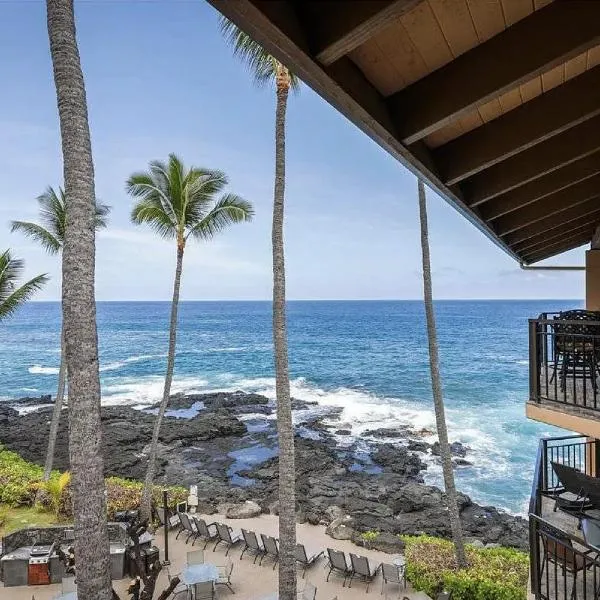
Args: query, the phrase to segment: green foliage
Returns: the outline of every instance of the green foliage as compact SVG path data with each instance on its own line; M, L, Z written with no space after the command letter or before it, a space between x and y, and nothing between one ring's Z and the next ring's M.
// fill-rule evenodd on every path
M510 548L477 548L467 544L466 550L469 568L461 570L457 569L452 541L427 536L401 536L405 543L406 567L407 578L415 589L424 592L433 597L441 590L452 592L453 600L526 600L529 566L529 558L526 553Z
M53 472L48 482L43 483L43 468L25 460L16 453L5 450L0 445L0 502L4 511L17 507L32 507L36 501L38 507L52 513L59 519L66 520L72 518L70 473ZM116 477L110 477L106 479L107 497L107 504L109 519L113 517L116 511L135 509L139 507L143 483ZM183 501L187 498L188 492L184 487L169 487L169 501L173 504ZM154 499L157 504L162 504L162 487L155 487L153 491Z
M364 532L360 534L360 536L362 540L366 542L370 542L375 541L378 537L380 532L372 530Z

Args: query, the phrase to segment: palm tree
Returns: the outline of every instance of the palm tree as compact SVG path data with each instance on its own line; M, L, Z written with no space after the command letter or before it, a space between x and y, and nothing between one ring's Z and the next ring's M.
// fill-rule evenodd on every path
M38 243L51 255L55 255L61 252L64 244L64 236L66 224L66 207L64 190L59 187L58 195L52 187L48 187L44 193L37 198L40 209L40 216L41 224L23 221L12 221L11 232L19 231ZM59 425L64 396L66 373L66 364L64 354L64 335L61 326L61 354L57 393L51 421L48 444L43 477L44 481L48 481L52 470L56 439ZM96 202L95 219L95 230L105 228L107 224L107 216L110 210L109 206Z
M100 387L95 297L95 200L94 171L90 138L85 87L76 36L73 0L47 0L47 22L60 125L64 170L66 220L62 258L62 304L68 384L69 447L75 538L75 562L79 600L112 600L103 457L101 451Z
M437 431L440 447L440 452L448 511L457 564L459 568L467 567L462 528L458 508L457 493L455 485L451 451L449 446L440 372L439 351L433 302L431 268L428 233L426 198L424 185L422 181L418 179L418 189L423 271L424 299L427 325L431 380Z
M24 267L24 261L11 257L10 250L6 250L0 256L0 321L12 316L17 309L23 304L48 281L48 277L44 274L36 277L19 286L18 283L21 277Z
M278 444L279 448L279 529L280 551L279 574L279 597L283 600L293 600L296 595L296 565L295 554L296 538L295 487L295 454L289 380L286 308L284 244L283 236L285 180L285 121L289 91L299 89L299 80L285 66L226 18L222 18L221 27L235 54L245 61L258 85L275 84L276 94L275 135L275 173L272 233L273 273L273 332L276 384Z
M178 307L184 252L188 239L193 238L202 241L208 240L232 224L251 220L253 213L252 204L230 193L219 196L228 183L226 175L221 171L192 167L187 169L177 156L170 154L168 162L154 161L150 163L148 171L133 174L126 183L127 190L137 201L130 216L134 224L147 224L162 237L176 240L177 255L170 320L169 346L163 396L154 427L144 488L142 496L141 517L148 520L151 515L152 486L154 481L160 429L169 398L174 369Z

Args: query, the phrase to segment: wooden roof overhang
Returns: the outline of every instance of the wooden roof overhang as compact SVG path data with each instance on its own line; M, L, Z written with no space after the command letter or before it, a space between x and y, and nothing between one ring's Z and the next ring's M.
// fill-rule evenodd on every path
M324 98L428 184L514 258L527 265L589 242L600 219L600 0L209 0L216 8L254 38Z

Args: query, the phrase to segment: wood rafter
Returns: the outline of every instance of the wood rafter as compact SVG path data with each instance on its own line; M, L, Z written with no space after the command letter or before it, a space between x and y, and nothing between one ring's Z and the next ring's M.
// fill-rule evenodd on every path
M311 46L316 59L323 65L328 66L361 45L418 4L423 0L379 0L359 1L350 3L344 0L319 0L315 2L303 2L298 4L298 8L310 12L313 19L314 31L311 41Z
M577 248L589 242L594 231L590 232L576 235L547 246L542 250L535 253L522 255L523 259L526 264L531 264L545 259L569 250Z
M487 41L460 56L448 64L390 97L388 101L394 115L401 139L406 144L412 144L477 107L596 45L600 40L600 3L587 0L571 0L555 2L523 19Z
M600 212L595 212L575 220L563 226L560 226L524 241L518 244L514 244L515 250L520 253L532 253L542 249L549 244L583 232L595 228L595 224L591 226L592 218L596 223L600 216Z
M479 205L480 216L487 221L492 221L561 190L568 188L600 172L600 153L596 153L563 167L543 177L533 181L495 198L492 201Z
M478 174L464 182L462 187L468 204L474 206L482 202L490 200L502 194L543 176L562 167L594 153L600 148L600 116L596 116L583 123L549 139Z
M600 67L597 67L521 105L498 118L436 149L433 156L439 167L444 182L449 185L455 184L475 174L574 126L600 113Z
M600 196L588 200L559 212L546 217L527 226L505 235L504 237L511 245L519 243L576 220L600 210Z

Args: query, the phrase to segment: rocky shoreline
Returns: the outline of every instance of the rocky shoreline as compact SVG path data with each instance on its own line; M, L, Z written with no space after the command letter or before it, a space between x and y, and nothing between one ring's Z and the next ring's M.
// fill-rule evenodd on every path
M430 444L422 438L432 432L415 431L410 427L367 431L361 440L354 440L339 419L340 410L294 399L293 405L296 430L298 520L327 524L329 534L338 539L352 539L363 544L361 533L378 531L379 536L367 536L372 547L386 551L398 550L398 534L427 534L449 537L450 532L443 492L424 483L425 460L439 455L438 443ZM278 472L274 407L265 396L241 392L173 396L162 427L158 482L175 485L198 485L201 502L198 510L205 513L221 512L226 504L254 501L263 512L276 513ZM102 411L104 453L106 474L143 480L155 409L140 410L126 406L103 406ZM22 399L0 403L0 444L33 462L43 465L52 407L50 397ZM527 521L493 508L476 505L468 496L460 494L460 509L465 535L481 543L527 548ZM68 469L67 426L63 418L57 441L55 467ZM455 441L453 445L454 461L458 468L468 466L468 448Z

